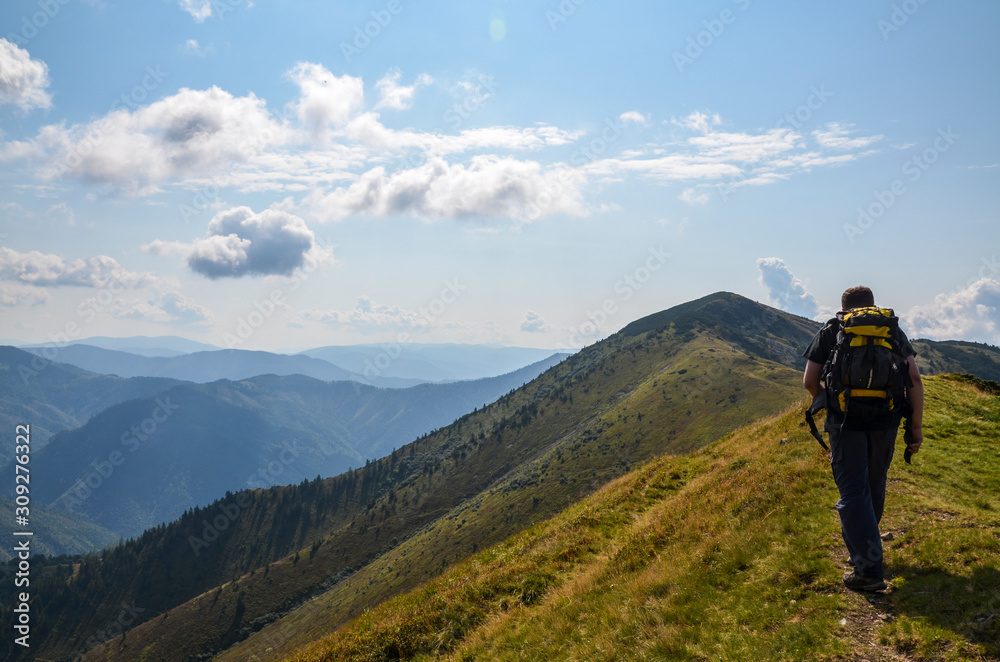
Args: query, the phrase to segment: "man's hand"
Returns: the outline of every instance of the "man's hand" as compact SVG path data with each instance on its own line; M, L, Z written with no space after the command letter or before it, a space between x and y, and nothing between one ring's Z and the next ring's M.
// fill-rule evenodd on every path
M923 442L923 435L921 426L914 426L910 420L907 420L905 425L903 438L907 448L904 452L904 459L907 464L911 463L911 456L918 452Z

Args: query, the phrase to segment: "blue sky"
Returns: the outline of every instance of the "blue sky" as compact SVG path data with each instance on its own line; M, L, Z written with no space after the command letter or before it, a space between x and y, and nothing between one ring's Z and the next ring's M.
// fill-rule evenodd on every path
M587 345L642 316L718 290L729 290L819 320L836 308L843 288L869 283L879 303L897 309L910 336L1000 342L1000 130L1000 5L994 2L921 2L765 3L754 0L698 2L377 2L36 0L3 3L0 20L0 339L39 342L107 335L178 335L223 346L280 351L359 342L469 342L559 348Z

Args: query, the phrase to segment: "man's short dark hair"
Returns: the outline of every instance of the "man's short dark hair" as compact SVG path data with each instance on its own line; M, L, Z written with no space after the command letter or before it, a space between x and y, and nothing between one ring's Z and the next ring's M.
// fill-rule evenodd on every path
M850 310L854 308L874 306L874 296L870 288L863 286L857 286L847 289L842 296L842 310Z

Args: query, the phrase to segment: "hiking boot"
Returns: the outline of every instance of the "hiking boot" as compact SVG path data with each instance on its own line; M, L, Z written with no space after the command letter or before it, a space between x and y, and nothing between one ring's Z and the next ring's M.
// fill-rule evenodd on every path
M867 577L857 574L856 570L854 572L843 574L843 582L846 587L854 591L873 592L884 590L888 587L883 578Z

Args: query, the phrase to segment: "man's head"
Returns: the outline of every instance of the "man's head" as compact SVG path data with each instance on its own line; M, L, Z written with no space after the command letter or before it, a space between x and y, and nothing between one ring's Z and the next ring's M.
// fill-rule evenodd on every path
M874 306L874 296L870 288L863 286L857 286L847 289L842 296L842 310L850 310L856 308Z

